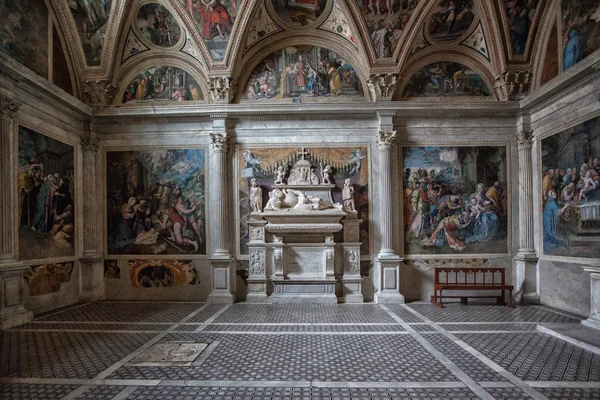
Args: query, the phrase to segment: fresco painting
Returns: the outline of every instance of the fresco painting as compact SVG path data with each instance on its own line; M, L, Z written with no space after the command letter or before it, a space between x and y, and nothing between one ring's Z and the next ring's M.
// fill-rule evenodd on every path
M506 147L488 146L484 147L403 147L403 166L405 254L502 254L507 253L508 207Z
M369 168L368 149L364 147L316 148L308 148L308 154L304 157L314 166L322 167L329 165L333 169L332 182L336 187L332 189L333 201L337 203L343 204L342 190L346 179L350 179L354 192L355 206L362 221L360 225L361 255L369 254L369 187ZM245 148L239 150L238 163L238 199L240 239L239 245L241 254L248 254L247 244L249 237L248 221L252 210L250 203L249 193L252 179L256 179L258 185L262 190L263 207L269 199L268 193L274 188L274 182L277 178L277 167L287 167L288 172L301 157L297 148Z
M598 211L600 204L600 116L584 123L546 138L542 140L542 173L541 180L543 240L543 250L546 255L588 258L600 258L600 215Z
M505 4L511 36L513 54L518 55L523 55L525 52L527 42L538 5L539 0L505 0Z
M365 18L374 48L376 56L380 58L392 57L399 43L415 9L419 5L419 0L358 0L357 3Z
M180 286L198 285L201 281L198 273L193 265L192 261L164 260L153 260L149 261L141 260L129 261L129 268L130 280L133 287L150 288L175 287Z
M215 61L221 61L224 59L227 47L239 8L243 0L180 0L185 6L187 11L194 22L199 33L206 43L212 56Z
M163 47L171 47L177 43L180 39L181 31L176 19L170 11L161 4L151 3L140 7L137 14L137 25L140 32L147 40L155 45Z
M18 181L19 251L21 260L74 256L74 237L75 233L74 218L75 210L73 201L75 193L74 160L74 147L23 127L19 127L18 144Z
M28 270L24 272L24 277L29 288L29 292L31 296L38 296L60 291L62 283L70 282L73 269L73 262L68 263L48 264L32 266Z
M283 22L293 27L305 27L307 28L313 25L315 21L319 18L327 6L328 0L269 0L271 3L276 13Z
M107 31L107 27L113 0L69 0L68 3L70 9L82 44L88 66L96 66L100 65L103 46Z
M563 38L563 70L567 70L596 50L600 48L600 3L596 0L590 0L570 1L562 0Z
M470 27L474 19L474 0L439 0L438 4L430 18L428 26L429 33L433 39L439 42L451 42L456 40L466 32Z
M123 95L122 103L131 103L153 101L174 101L178 102L195 101L199 101L203 100L202 92L198 83L192 75L185 71L175 67L164 66L160 67L153 67L135 76L126 89Z
M472 96L490 96L490 90L481 76L467 66L458 63L450 62L438 62L427 66L421 69L413 75L406 85L402 95L403 98L417 97L449 97Z
M554 26L546 48L546 52L544 60L544 65L542 71L540 82L542 86L554 78L557 77L560 72L559 65L559 55L558 32L558 27Z
M48 78L49 49L48 32L48 10L43 0L0 0L0 51L22 64L44 78Z
M360 100L364 98L361 82L354 69L346 60L334 51L314 46L288 47L273 53L256 66L247 81L242 101L246 102L279 101L284 102L335 101L339 98Z
M119 264L118 260L105 260L104 263L104 277L108 279L120 279L121 276Z
M205 149L194 149L192 150L165 150L108 152L106 156L107 168L107 246L109 254L206 254L205 223Z

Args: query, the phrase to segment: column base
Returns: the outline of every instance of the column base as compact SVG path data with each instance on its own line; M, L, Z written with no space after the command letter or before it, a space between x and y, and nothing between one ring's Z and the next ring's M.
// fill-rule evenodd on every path
M0 331L10 329L27 323L33 321L33 312L28 310L23 309L19 311L0 317Z
M540 305L541 303L541 296L536 293L526 293L522 296L521 300L522 302L523 303L527 305Z
M600 330L600 315L594 315L585 320L582 320L581 323L582 324L588 327Z
M538 258L534 251L528 250L520 250L515 257L516 263L514 272L513 281L515 288L513 292L513 298L514 302L524 304L539 304L540 298L538 283L538 272L537 268Z
M249 278L247 282L248 284L248 292L246 298L246 303L259 304L272 304L272 299L267 293L267 280L253 280Z
M374 298L375 302L381 304L390 303L401 304L405 303L405 297L399 292L400 288L400 262L402 261L400 257L396 255L388 257L384 257L380 254L377 261L379 268L379 289Z
M232 276L231 265L233 260L230 258L224 259L214 258L209 260L211 264L211 286L212 290L207 299L207 303L228 304L233 304L236 299L233 293L232 282L233 281Z
M33 313L25 309L23 301L23 272L29 268L23 265L23 263L14 261L11 263L2 264L0 268L0 330L8 329L29 322L33 319Z
M364 298L362 294L362 286L363 280L361 276L353 277L345 276L342 278L343 290L343 295L337 300L341 303L364 303Z

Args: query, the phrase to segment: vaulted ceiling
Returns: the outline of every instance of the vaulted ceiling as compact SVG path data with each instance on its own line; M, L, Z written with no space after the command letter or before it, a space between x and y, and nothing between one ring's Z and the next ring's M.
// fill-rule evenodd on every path
M377 95L372 92L372 80L394 76L388 98L401 99L403 90L415 73L433 63L458 63L478 74L490 91L490 99L504 100L526 94L557 75L563 69L561 52L564 45L560 0L206 0L46 0L53 11L71 75L74 96L84 98L91 84L100 84L107 91L114 91L110 105L120 105L122 95L135 77L150 69L163 66L176 67L188 73L199 85L201 101L209 103L223 100L211 93L215 85L227 85L234 93L224 101L235 102L241 99L254 69L277 50L313 46L330 50L350 65L364 90L364 99L374 101ZM511 85L508 95L498 92L498 81Z

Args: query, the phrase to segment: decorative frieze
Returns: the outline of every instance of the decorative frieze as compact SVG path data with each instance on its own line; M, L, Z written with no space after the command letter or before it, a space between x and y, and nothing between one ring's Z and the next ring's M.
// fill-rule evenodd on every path
M520 100L528 94L531 88L533 74L529 71L509 71L503 73L501 76L497 77L494 86L497 97L499 101Z
M96 81L84 81L83 97L83 101L87 104L93 107L99 107L111 105L118 91L118 87L114 85L108 80L100 80Z
M381 101L391 101L396 89L396 87L399 76L398 74L375 74L370 76L369 80L367 82L372 102Z
M209 77L209 91L212 103L229 103L232 98L233 98L235 85L234 81L229 77Z

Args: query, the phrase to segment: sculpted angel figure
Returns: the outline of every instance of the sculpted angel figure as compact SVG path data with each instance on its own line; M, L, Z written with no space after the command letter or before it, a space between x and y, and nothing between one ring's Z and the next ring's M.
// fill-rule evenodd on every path
M251 181L250 196L250 204L253 212L262 212L262 200L263 202L262 193L262 189L257 183L256 179L254 177Z
M277 169L276 181L273 183L277 185L281 185L285 184L284 180L287 173L287 168L284 166L279 166Z
M355 206L354 195L354 188L351 183L351 179L346 179L342 193L344 205L344 210L347 212L356 212Z
M332 169L330 165L326 165L324 169L322 164L321 163L322 179L322 184L331 184L331 177Z

